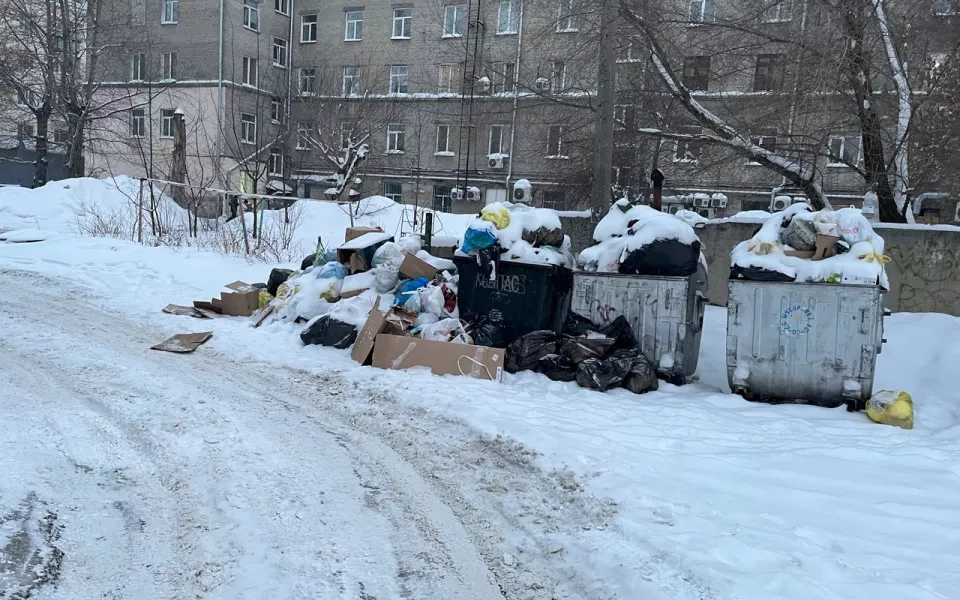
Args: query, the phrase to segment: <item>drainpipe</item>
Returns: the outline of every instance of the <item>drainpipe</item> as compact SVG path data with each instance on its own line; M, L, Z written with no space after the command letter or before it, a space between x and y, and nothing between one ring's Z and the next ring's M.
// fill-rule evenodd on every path
M224 50L224 4L225 0L220 0L219 5L219 29L218 52L218 86L217 91L218 95L217 106L218 127L217 138L217 157L216 157L218 177L222 178L223 132L223 72ZM221 185L225 187L226 180L221 178Z
M289 133L291 129L290 124L292 97L292 84L293 68L294 28L295 0L291 0L288 7L290 18L288 42L288 85L285 111L286 113L286 118L282 127Z
M524 12L524 1L520 0L520 10L518 18L518 29L517 50L515 64L514 83L513 81L514 94L512 112L512 118L510 134L510 156L508 162L508 169L505 180L505 185L507 192L507 200L511 200L510 187L512 176L516 127L518 112L518 102L519 96L518 83L520 75L520 70L522 49Z

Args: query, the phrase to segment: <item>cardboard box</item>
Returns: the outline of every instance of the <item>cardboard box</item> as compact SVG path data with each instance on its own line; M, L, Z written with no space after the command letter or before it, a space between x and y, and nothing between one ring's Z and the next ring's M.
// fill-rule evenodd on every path
M382 230L378 228L360 227L347 227L345 234L345 243L358 238L367 233L371 233L382 232Z
M394 240L393 236L374 229L344 243L337 251L337 261L347 266L351 274L367 271L371 268L372 259L377 249L384 244Z
M416 319L416 315L407 311L397 308L392 308L386 313L379 311L380 297L378 296L372 308L367 321L364 327L359 334L352 351L352 358L362 365L369 364L370 358L374 348L377 336L383 333L395 335L403 335L405 331L411 328Z
M816 251L783 250L786 256L795 257L806 259L810 259L814 257Z
M259 307L259 289L247 283L237 281L225 286L231 292L222 292L219 304L222 314L233 316L251 316ZM215 307L217 303L215 299L213 303Z
M436 276L437 269L421 259L411 254L405 254L404 259L399 268L399 273L404 276L410 279L416 279L421 277L425 277L431 280Z
M383 334L379 334L376 338L373 355L373 366L385 369L401 370L413 367L428 367L435 375L461 375L483 380L502 381L505 350L497 348L492 348L447 342L426 340L414 337Z
M836 245L840 238L833 236L819 235L818 233L815 252L811 260L819 261L836 255Z

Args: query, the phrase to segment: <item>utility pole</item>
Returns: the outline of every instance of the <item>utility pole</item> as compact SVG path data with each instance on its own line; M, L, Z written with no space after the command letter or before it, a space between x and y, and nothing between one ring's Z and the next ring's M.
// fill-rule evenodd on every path
M597 86L597 103L592 174L591 207L597 215L603 216L609 208L610 202L614 135L616 47L616 24L618 12L616 0L598 0L601 16L601 25L599 45L599 64Z

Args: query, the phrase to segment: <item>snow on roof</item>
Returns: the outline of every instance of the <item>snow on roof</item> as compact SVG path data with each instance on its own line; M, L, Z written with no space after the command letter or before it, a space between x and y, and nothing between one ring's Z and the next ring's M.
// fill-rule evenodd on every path
M280 180L269 180L265 186L267 190L278 191L288 193L292 193L294 189Z

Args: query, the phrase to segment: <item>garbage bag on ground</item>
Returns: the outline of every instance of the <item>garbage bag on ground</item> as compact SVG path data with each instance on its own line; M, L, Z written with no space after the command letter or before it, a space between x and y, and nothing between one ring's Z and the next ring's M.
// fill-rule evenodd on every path
M375 280L375 288L378 293L384 294L393 292L396 289L399 282L399 265L391 263L381 265L376 269Z
M576 382L582 387L603 392L621 386L634 363L629 359L613 357L602 359L589 359L577 365Z
M396 295L394 305L404 307L412 297L417 297L417 303L419 306L419 297L418 290L428 285L430 281L426 276L408 281L402 284ZM415 311L419 313L419 310Z
M418 315L414 323L414 327L417 328L436 323L440 320L437 316L427 313L422 313Z
M900 427L906 429L912 429L914 425L914 414L912 398L909 393L902 391L898 392L882 390L877 392L868 400L866 410L868 417L875 422Z
M635 250L628 251L620 263L619 273L658 276L687 276L696 272L699 263L701 246L699 241L688 244L672 239L666 239L652 242Z
M640 346L631 325L624 315L620 315L611 322L599 329L599 333L615 340L614 345L614 349L634 349Z
M414 234L403 236L397 243L401 246L403 252L413 255L417 255L422 249L422 245L420 237Z
M325 315L311 321L300 335L302 342L306 345L316 345L331 346L341 350L349 347L355 342L358 335L357 328L353 326Z
M563 325L562 333L566 335L577 336L582 335L590 331L596 331L597 327L589 319L571 311L568 315Z
M315 279L335 279L342 280L346 278L348 274L347 268L342 264L338 262L328 262L310 272L317 278Z
M786 229L781 233L780 240L784 245L787 245L799 251L812 251L816 248L817 234L816 228L813 221L797 216L791 220Z
M397 265L401 264L404 258L404 249L399 243L391 242L387 242L378 248L374 254L372 261L372 267L379 267L385 263L393 263Z
M583 336L576 337L564 336L559 343L559 353L575 365L578 365L589 359L599 359L608 355L613 349L615 340L596 333L589 333Z
M473 344L473 340L469 335L460 319L450 318L441 320L435 323L422 326L419 330L415 330L415 334L426 340L440 341L469 344Z
M440 286L434 285L429 285L418 290L420 310L421 313L428 313L440 317L444 311L445 301L443 290Z
M505 340L504 336L502 315L496 312L488 314L480 314L468 315L463 319L467 324L469 330L474 338L476 345L490 347L503 348Z
M556 354L550 354L541 358L537 363L535 370L545 375L550 379L554 381L571 382L576 380L577 370L577 366L568 359L563 356Z
M621 386L634 393L639 394L657 390L659 386L656 370L646 357L637 349L622 349L614 352L610 357L624 360L629 363L629 370Z
M550 354L556 354L558 349L558 335L552 330L538 330L522 336L514 341L506 348L505 357L505 370L510 373L515 373L525 370L533 370L541 358Z
M312 266L316 268L322 267L332 261L336 262L334 257L332 260L326 253L322 251L318 251L315 256Z
M312 253L304 258L301 263L300 267L300 271L304 271L313 266L317 255L317 253Z
M268 280L267 290L271 295L275 296L277 295L277 291L281 284L287 281L293 272L292 270L288 269L275 268L271 270Z
M469 254L475 251L483 250L494 246L498 240L495 232L490 229L480 229L471 227L466 231L461 249L462 252Z

